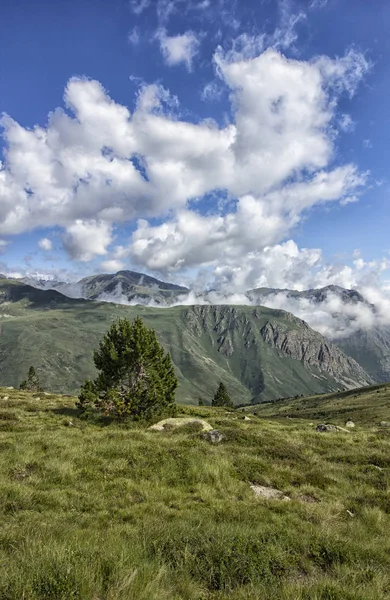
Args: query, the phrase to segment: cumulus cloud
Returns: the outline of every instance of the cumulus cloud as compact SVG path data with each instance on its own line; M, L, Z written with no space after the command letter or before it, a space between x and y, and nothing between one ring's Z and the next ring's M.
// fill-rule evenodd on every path
M195 33L191 31L188 31L183 34L174 36L168 36L165 29L158 29L156 36L159 42L161 51L163 55L165 63L169 66L175 66L184 63L188 71L191 71L193 60L199 49L199 40Z
M68 227L63 240L64 247L71 258L85 262L91 260L97 256L107 254L106 248L112 242L112 227L106 222L93 220L89 221L76 220L73 224Z
M115 102L99 82L81 78L71 78L64 93L65 110L57 109L51 113L46 127L25 128L8 116L3 117L5 160L0 166L0 235L13 235L36 228L57 226L63 229L63 244L70 257L85 262L104 255L106 265L123 265L130 260L141 267L162 272L209 269L217 281L230 281L240 292L257 282L272 253L279 254L290 264L303 255L313 261L317 251L300 250L285 241L313 206L325 203L346 203L358 197L367 177L352 164L334 165L334 128L337 124L337 100L342 93L351 95L369 67L363 56L352 50L340 58L319 57L310 61L294 60L273 49L261 50L254 57L216 51L215 64L222 85L229 90L232 113L232 121L221 127L211 120L193 123L178 116L178 100L160 85L141 85L134 112ZM112 248L114 224L139 223L128 244ZM197 202L207 194L207 211L199 212ZM220 191L230 199L227 203L218 202Z
M48 238L43 238L39 240L38 245L42 250L48 251L52 250L52 241Z

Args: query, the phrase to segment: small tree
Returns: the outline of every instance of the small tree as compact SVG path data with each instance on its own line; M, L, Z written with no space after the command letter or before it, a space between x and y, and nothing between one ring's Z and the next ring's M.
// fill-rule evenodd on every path
M221 406L234 408L234 404L227 392L226 386L221 382L216 392L212 401L212 406Z
M19 387L23 390L38 392L43 391L40 382L39 377L34 366L30 366L28 372L26 380L22 381Z
M157 339L155 331L146 327L141 318L137 317L132 323L126 319L120 319L112 324L100 343L98 350L94 352L94 361L96 368L100 371L98 376L94 381L86 380L81 389L77 405L83 412L91 408L97 409L105 414L119 417L130 416L134 418L149 418L158 413L174 413L175 392L178 382L169 353L165 354Z

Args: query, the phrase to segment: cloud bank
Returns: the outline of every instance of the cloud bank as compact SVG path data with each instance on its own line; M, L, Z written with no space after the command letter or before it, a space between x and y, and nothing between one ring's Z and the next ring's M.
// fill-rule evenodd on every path
M347 121L336 112L340 96L352 96L369 67L363 55L352 50L337 59L321 56L305 61L288 58L274 48L262 49L246 39L228 53L218 48L213 56L218 82L228 90L231 110L230 122L221 127L210 119L196 123L181 118L178 100L159 84L140 86L134 111L115 102L98 81L73 77L67 84L64 95L65 109L57 108L49 116L47 125L27 129L5 114L1 121L5 146L4 161L0 165L0 235L4 237L20 234L38 228L61 228L63 246L72 260L88 262L98 257L104 257L103 267L108 269L132 265L167 276L189 273L200 282L206 272L213 277L216 285L230 284L230 291L240 292L263 284L269 263L286 275L285 287L297 264L314 271L322 260L318 249L299 249L289 237L313 207L326 204L343 205L357 200L368 176L351 163L334 164L335 127ZM167 60L174 64L184 62L189 69L196 46L189 33L174 38L160 32L160 41ZM134 230L127 244L115 245L115 227L132 224ZM144 10L148 2L134 2L134 11Z

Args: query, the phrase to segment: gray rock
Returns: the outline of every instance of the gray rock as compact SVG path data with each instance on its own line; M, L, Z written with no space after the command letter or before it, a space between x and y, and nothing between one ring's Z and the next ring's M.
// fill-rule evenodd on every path
M390 427L390 422L386 421L382 421L380 424L381 427Z
M250 421L252 419L248 418L250 417L244 416L243 415L242 420L246 421Z
M337 431L337 427L335 425L327 424L320 424L316 426L315 430L318 432L322 432Z
M355 427L355 423L351 420L349 420L345 423L345 427L349 428L353 428Z
M201 438L212 443L220 443L223 439L223 435L217 430L211 430L201 434Z
M2 397L2 400L5 401L9 400L9 396L6 396Z
M273 499L286 501L290 501L290 498L281 491L271 487L262 486L260 485L250 484L251 489L252 489L257 497L274 500Z
M346 429L335 425L329 424L321 424L316 426L316 431L319 432L339 431L342 432L351 433L349 429Z
M179 417L177 418L168 418L161 421L149 427L149 430L156 431L167 431L171 429L188 425L197 424L202 427L202 431L213 430L212 426L204 420L199 418L185 417Z

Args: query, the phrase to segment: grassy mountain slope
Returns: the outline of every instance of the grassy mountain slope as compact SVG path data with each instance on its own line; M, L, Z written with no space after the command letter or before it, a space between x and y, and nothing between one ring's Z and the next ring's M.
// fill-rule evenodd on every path
M44 386L55 391L76 392L85 377L96 376L91 354L114 318L142 316L147 325L155 328L160 340L171 353L180 380L179 401L196 402L200 395L209 402L220 380L224 381L230 394L237 404L277 398L291 393L298 394L316 393L365 384L370 380L360 367L300 320L285 312L258 307L202 306L161 309L138 306L134 307L69 299L54 291L42 291L14 282L2 280L0 284L0 379L3 383L16 386L24 378L30 363L39 369Z
M280 417L301 418L313 420L317 419L342 425L346 420L351 419L358 425L363 424L374 426L382 421L390 421L390 384L384 384L360 388L343 392L298 398L285 399L251 408L263 417Z
M93 600L260 600L383 600L390 595L390 572L389 433L374 427L358 427L350 434L339 433L319 434L306 421L272 420L252 416L250 421L240 420L238 411L180 406L183 415L202 416L225 437L220 445L208 445L194 428L161 433L148 431L143 424L98 424L78 419L73 399L53 395L37 397L17 390L0 389L0 598L7 600ZM290 501L256 498L249 483L277 488L289 497Z

